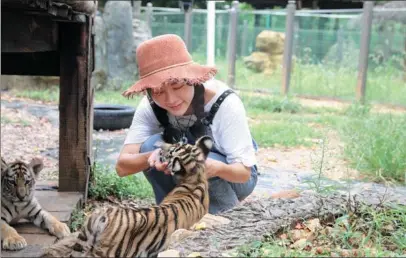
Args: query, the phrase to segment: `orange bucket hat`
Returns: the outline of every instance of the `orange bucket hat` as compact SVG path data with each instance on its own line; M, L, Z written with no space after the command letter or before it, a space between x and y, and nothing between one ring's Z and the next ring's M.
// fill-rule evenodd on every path
M136 53L136 58L139 71L139 80L127 90L121 94L127 98L148 88L155 90L159 90L163 85L183 82L189 85L194 85L198 83L202 83L208 80L218 72L215 67L204 66L194 62L184 42L179 36L171 34L165 34L145 41L138 46Z

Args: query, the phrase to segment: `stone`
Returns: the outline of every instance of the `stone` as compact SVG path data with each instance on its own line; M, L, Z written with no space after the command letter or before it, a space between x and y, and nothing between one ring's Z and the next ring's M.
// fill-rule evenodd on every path
M256 39L256 47L259 51L267 53L273 55L278 55L283 54L285 37L285 33L277 32L269 30L265 30L258 34L258 35Z
M144 21L137 18L133 18L132 24L133 26L133 32L134 46L133 51L135 55L136 51L136 50L139 45L143 42L147 40L152 38L152 33L147 23Z
M168 250L167 250L159 253L158 256L159 257L180 257L180 252L176 250L172 249Z
M199 222L194 224L192 227L193 230L206 229L212 229L215 227L221 226L222 225L226 225L231 222L230 221L230 220L224 217L219 216L210 214L206 214ZM204 225L204 226L202 229L201 226Z
M243 59L244 63L247 68L267 75L271 75L277 70L281 69L283 64L283 55L285 35L282 33L269 30L265 30L258 34L256 41L256 48L257 50L253 52L248 56Z
M179 242L186 238L195 234L196 233L190 230L183 229L179 229L172 233L171 238L171 242Z
M300 197L300 195L296 190L292 189L293 190L285 190L275 193L271 194L271 198L275 199L280 198L282 198L291 199Z
M106 42L107 66L107 84L109 89L118 90L123 88L123 84L129 81L135 81L135 78L137 69L135 56L133 52L134 40L133 35L132 12L131 2L127 1L108 1L105 6L103 16L105 32Z

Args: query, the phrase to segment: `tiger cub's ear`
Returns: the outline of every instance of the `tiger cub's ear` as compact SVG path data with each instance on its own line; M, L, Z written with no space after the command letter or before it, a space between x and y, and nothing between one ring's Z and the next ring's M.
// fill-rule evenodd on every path
M37 175L38 177L39 172L44 168L42 159L38 158L33 158L29 164L29 165L33 171L36 177Z
M214 143L212 138L211 137L206 135L201 137L197 140L195 145L201 149L205 157L206 159L208 155L213 146Z

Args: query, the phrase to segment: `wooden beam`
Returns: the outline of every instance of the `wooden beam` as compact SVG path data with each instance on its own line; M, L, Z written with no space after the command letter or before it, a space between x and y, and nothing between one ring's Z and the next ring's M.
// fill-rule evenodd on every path
M43 76L59 76L59 53L55 51L51 52L24 53L2 53L1 56L2 63L1 70L1 74L6 75L20 75Z
M88 130L92 130L91 119L93 104L93 93L90 81L90 75L92 64L91 34L92 18L87 16L88 22L84 24L66 23L60 23L60 104L59 108L60 112L59 161L59 191L77 191L85 193L86 189L87 178L90 172L91 132Z
M3 8L1 14L1 51L9 53L12 52L35 52L56 51L58 48L58 26L49 16L34 16L25 14L9 8Z

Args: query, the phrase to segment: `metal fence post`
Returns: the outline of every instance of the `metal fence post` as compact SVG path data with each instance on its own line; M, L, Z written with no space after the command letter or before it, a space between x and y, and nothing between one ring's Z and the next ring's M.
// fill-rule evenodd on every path
M150 2L147 3L146 18L147 24L151 32L152 32L152 22L153 8L153 4Z
M237 1L233 1L231 10L230 11L229 35L228 44L228 75L227 82L230 88L235 88L235 76L236 54L237 35L238 15L238 8L239 2Z
M367 76L368 62L368 58L370 41L372 20L374 3L370 1L365 1L363 5L363 11L361 28L362 28L361 34L360 45L359 63L358 72L357 86L356 91L356 98L360 103L364 103L365 99L366 80Z
M286 31L284 46L283 61L283 67L282 90L282 94L287 95L289 90L290 82L291 71L292 59L293 46L294 32L294 22L295 12L296 6L295 1L289 0L286 9L287 9L286 20L286 27L285 31Z
M190 7L186 12L185 10L184 36L185 39L184 40L188 50L189 50L190 53L192 50L192 7Z
M247 51L247 47L248 29L248 21L244 19L243 24L241 39L242 41L241 45L241 49L240 56L244 56Z

